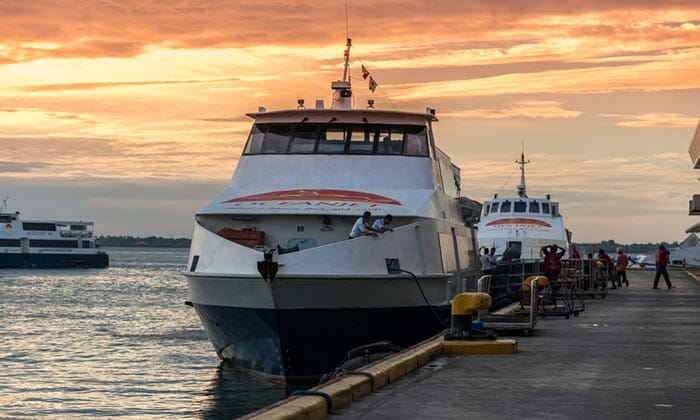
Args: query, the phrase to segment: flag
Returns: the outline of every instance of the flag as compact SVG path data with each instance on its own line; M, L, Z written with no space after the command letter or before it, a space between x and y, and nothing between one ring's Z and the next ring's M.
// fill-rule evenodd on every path
M378 85L377 84L371 75L370 77L369 75L369 90L370 90L374 93Z
M369 75L369 73L365 67L364 65L361 66L362 74L362 78L366 80Z

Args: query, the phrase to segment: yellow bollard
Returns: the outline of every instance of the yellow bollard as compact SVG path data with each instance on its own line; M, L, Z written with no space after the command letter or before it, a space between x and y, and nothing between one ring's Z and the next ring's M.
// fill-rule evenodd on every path
M475 311L490 309L492 302L491 297L486 293L461 293L453 299L451 307L451 324L450 328L444 335L445 340L496 339L496 335L491 331L475 330L472 325L472 316Z

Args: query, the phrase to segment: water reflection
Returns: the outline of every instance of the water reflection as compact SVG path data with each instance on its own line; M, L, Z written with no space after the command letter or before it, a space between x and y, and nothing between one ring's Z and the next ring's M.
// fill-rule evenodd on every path
M257 409L272 404L281 399L286 397L286 391L285 386L253 375L241 369L227 361L222 361L216 370L216 374L209 387L205 392L206 400L202 418L207 419L218 419L239 417Z

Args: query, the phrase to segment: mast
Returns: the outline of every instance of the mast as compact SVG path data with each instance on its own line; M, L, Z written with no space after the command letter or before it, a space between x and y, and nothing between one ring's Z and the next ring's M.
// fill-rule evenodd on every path
M517 189L519 197L523 198L527 198L526 190L525 177L525 165L531 161L527 160L527 162L524 157L524 144L521 148L521 156L520 160L516 160L515 162L520 165L521 173L521 178L520 185L518 185Z
M352 47L351 40L348 36L346 39L346 48L344 52L344 65L343 78L344 79L332 82L331 87L333 91L333 96L331 109L352 109L352 96L351 83L349 73L349 56L351 45Z

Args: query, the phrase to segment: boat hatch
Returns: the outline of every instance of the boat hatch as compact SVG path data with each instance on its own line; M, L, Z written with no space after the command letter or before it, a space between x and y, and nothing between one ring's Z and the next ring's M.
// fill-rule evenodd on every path
M253 248L264 245L264 241L265 233L261 231L243 230L238 230L227 228L223 228L217 232L218 235L231 241L247 247Z

